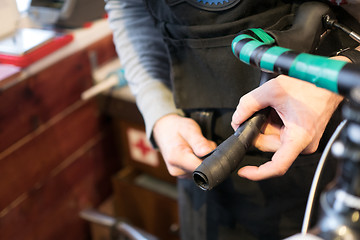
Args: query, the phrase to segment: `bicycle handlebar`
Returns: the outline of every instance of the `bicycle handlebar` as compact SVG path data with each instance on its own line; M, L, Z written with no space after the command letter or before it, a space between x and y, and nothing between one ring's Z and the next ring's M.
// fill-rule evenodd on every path
M318 2L307 2L300 6L295 17L292 27L284 31L269 30L269 34L261 29L255 28L244 31L233 40L232 45L233 54L246 64L253 65L263 70L262 76L270 76L270 72L277 74L284 74L310 82L334 92L346 95L354 86L360 86L360 67L353 64L304 53L297 52L313 52L326 31L326 26L324 22L325 17L331 18L333 14L330 8L325 4ZM246 153L248 148L258 134L262 125L266 120L267 112L261 112L256 114L243 123L236 131L234 135L223 141L214 151L203 157L203 161L193 173L193 178L196 184L203 190L209 190L224 181L232 172L236 170ZM283 47L275 46L280 43ZM296 49L296 52L290 49Z
M356 87L360 87L360 65L346 62L306 53L300 53L287 48L272 45L275 40L267 33L263 30L258 28L256 29L249 29L244 31L235 38L232 43L232 49L235 56L244 63L258 67L265 71L273 72L278 74L282 74L312 83L319 87L323 88L342 95L348 95L351 89Z

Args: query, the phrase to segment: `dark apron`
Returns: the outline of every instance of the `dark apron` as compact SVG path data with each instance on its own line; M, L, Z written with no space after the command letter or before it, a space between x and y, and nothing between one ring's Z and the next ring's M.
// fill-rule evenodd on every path
M257 86L260 72L252 67L245 65L235 58L230 47L231 41L241 30L252 27L268 27L277 22L278 16L285 15L290 12L291 5L283 5L273 0L266 1L250 0L234 1L239 3L228 9L221 11L205 11L193 6L185 1L169 6L162 0L149 0L148 6L158 25L161 29L168 47L171 58L172 70L173 88L177 107L184 109L235 108L240 97ZM265 10L275 7L274 10L267 11ZM188 2L197 2L197 0L191 0ZM180 2L172 0L168 2Z
M206 128L209 136L219 143L228 137L233 131L230 126L231 116L241 96L258 86L261 71L242 63L233 56L230 45L233 38L241 30L253 27L280 29L288 27L297 4L286 4L281 1L271 0L267 1L259 0L229 0L224 2L201 0L146 0L147 6L157 25L161 30L169 51L171 66L172 84L176 105L197 120L199 124ZM316 153L299 157L284 176L256 182L241 178L235 173L220 185L210 191L202 191L189 179L178 179L181 231L181 236L183 240L218 239L281 239L300 232L310 186L322 149L342 117L336 115L324 134L324 138L320 143L319 149ZM271 155L257 151L250 151L241 165L260 165L271 159ZM320 192L334 176L336 161L329 159L319 187ZM333 51L328 47L322 47L320 51L327 52ZM334 40L330 40L330 46L334 46ZM202 112L211 119L203 118Z

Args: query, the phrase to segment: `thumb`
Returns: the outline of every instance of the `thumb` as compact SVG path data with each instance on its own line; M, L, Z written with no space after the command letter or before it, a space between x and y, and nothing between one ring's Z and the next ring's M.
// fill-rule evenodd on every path
M212 151L216 148L216 143L207 139L201 134L193 134L191 138L187 139L187 140L193 151L196 156L201 157L207 154Z
M212 151L212 150L216 148L216 146L215 142L209 140L204 137L201 131L200 127L195 121L191 121L192 124L187 126L187 131L182 132L182 136L186 142L188 142L194 153L196 155L200 157L205 155Z

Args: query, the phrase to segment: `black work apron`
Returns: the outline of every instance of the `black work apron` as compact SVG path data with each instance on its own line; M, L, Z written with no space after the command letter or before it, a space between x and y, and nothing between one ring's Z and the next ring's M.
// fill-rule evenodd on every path
M196 110L207 110L219 112L229 109L231 113L235 108L241 96L259 85L260 71L246 65L237 60L233 55L230 45L233 38L242 30L253 27L269 28L280 27L287 27L285 20L289 20L297 6L292 4L285 4L281 1L246 0L224 1L225 5L218 1L194 0L146 0L147 7L161 30L168 47L171 65L172 83L176 105L187 113ZM191 179L178 179L180 213L181 219L181 236L183 240L220 239L262 239L266 240L281 239L296 233L300 232L308 194L315 169L320 156L318 152L313 154L304 156L297 160L284 176L256 182L241 178L235 173L220 185L210 191L204 192L197 187ZM226 113L219 116L213 129L222 129L220 134L223 140L233 132L230 126L231 114ZM242 166L263 164L270 159L271 155L251 151L242 162ZM335 169L333 161L328 161L328 168L320 186L320 191L333 178ZM328 131L332 133L333 129Z
M238 98L259 85L258 81L260 74L259 70L242 63L234 57L230 46L233 39L241 30L252 27L268 27L276 23L280 16L288 14L291 10L291 5L285 5L278 3L281 1L260 1L256 0L228 1L235 3L231 8L219 11L214 7L213 11L205 11L187 2L199 2L195 0L185 1L171 0L152 0L147 2L150 10L162 32L170 53L172 68L171 72L176 105L179 108L188 110L193 109L226 108L234 109L238 102Z

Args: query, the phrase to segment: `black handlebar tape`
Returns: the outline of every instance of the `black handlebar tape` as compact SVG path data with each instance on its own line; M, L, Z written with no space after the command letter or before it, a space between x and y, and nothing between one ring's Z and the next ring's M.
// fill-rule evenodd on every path
M195 183L203 190L209 190L221 183L233 172L238 168L249 147L251 146L253 142L260 132L267 119L270 108L266 108L256 113L244 123L240 125L233 135L228 138L223 142L203 160L202 164L193 172L193 178Z

